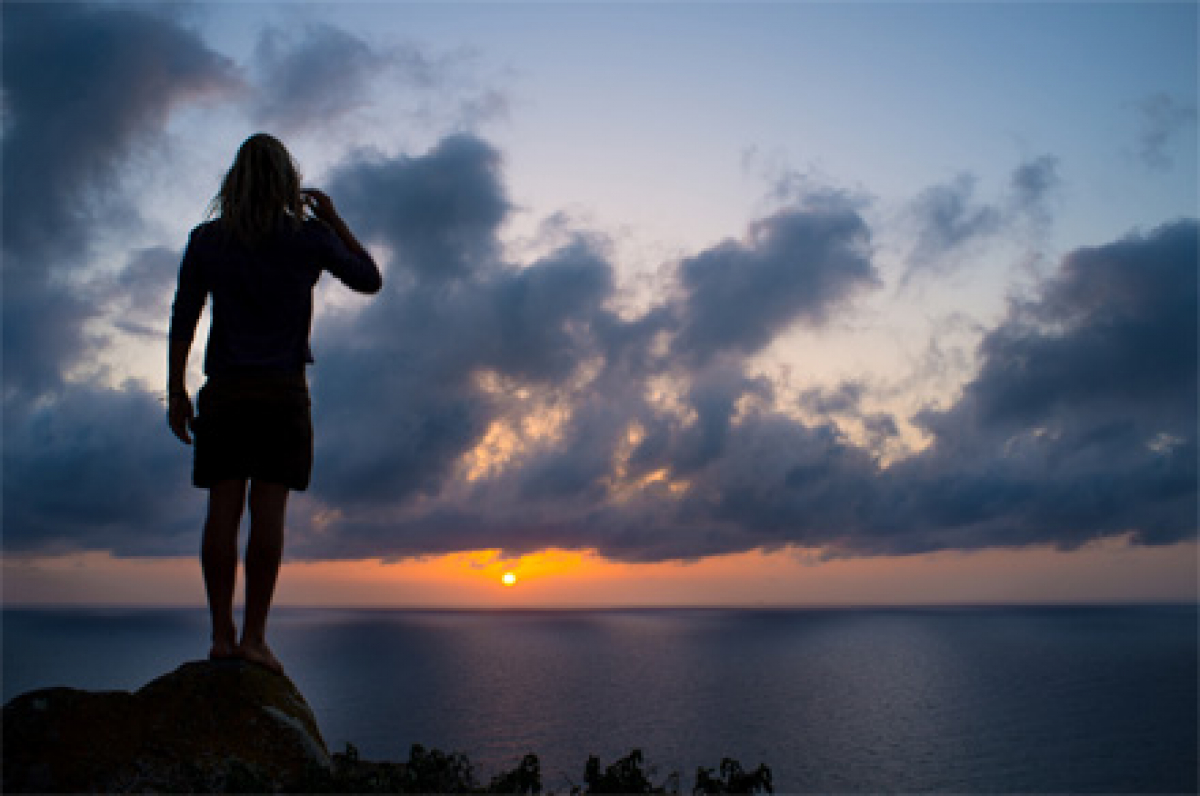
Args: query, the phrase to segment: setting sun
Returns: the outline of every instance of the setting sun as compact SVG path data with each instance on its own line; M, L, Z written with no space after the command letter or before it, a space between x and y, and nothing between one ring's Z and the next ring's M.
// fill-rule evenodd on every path
M502 577L502 581L506 586L510 586L514 585L517 579L515 573L510 571L505 573Z

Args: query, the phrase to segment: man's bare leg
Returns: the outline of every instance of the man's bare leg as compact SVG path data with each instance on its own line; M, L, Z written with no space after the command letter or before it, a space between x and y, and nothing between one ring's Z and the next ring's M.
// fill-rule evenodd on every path
M283 668L266 643L266 623L282 558L285 513L289 489L283 485L253 480L250 487L250 533L246 553L246 596L244 625L239 651L244 658L281 673Z
M233 616L233 603L238 559L237 550L237 538L245 499L246 482L243 478L219 482L209 489L209 500L202 541L201 561L212 625L212 645L209 658L226 658L236 655L236 628Z

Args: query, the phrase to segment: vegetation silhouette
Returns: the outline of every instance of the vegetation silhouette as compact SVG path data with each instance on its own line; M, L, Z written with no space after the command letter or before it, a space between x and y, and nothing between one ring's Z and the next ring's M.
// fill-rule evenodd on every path
M543 787L539 757L527 753L514 769L494 775L485 787L476 780L472 764L465 755L457 752L447 753L415 744L411 747L408 762L376 762L362 759L355 745L347 743L345 752L333 754L331 772L314 773L309 791L321 793L472 793L543 794ZM592 794L681 794L679 772L672 772L659 786L652 783L653 770L646 768L642 751L636 749L607 767L595 756L588 757L581 786L573 784L567 792L572 796ZM773 793L771 770L765 764L748 773L735 759L723 758L717 770L698 767L692 794L730 794Z
M701 767L697 770L696 783L692 794L726 794L773 793L771 769L762 763L753 772L746 772L737 760L723 757L719 769L719 776L713 774L712 770Z

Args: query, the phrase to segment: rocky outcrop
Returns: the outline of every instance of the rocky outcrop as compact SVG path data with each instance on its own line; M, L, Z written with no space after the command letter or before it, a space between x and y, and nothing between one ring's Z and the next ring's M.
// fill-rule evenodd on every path
M134 692L90 692L67 688L40 689L15 698L3 707L3 792L162 792L295 791L328 776L331 760L309 705L288 678L239 660L189 662Z

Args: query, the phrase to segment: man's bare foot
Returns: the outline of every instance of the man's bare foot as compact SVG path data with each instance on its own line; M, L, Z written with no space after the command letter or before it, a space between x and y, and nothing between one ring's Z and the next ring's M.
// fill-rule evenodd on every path
M231 642L217 642L215 641L210 649L208 656L209 660L217 660L228 659L238 657L238 651L236 645Z
M255 643L244 641L238 646L238 654L246 660L264 667L278 674L284 674L283 666L270 649L264 642Z

